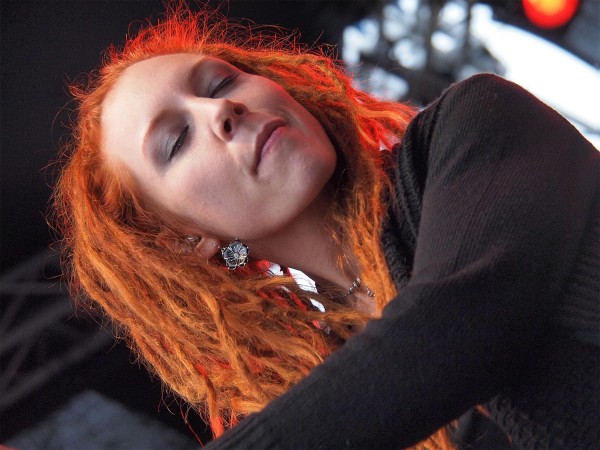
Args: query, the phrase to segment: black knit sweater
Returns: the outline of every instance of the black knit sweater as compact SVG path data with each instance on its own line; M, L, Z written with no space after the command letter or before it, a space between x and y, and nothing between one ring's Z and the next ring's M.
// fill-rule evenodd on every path
M394 150L393 182L396 192L390 198L389 218L382 232L382 242L391 273L399 288L399 295L385 308L381 319L374 320L294 388L208 446L212 448L400 448L412 445L479 404L483 404L514 446L533 448L600 448L599 268L600 264L598 199L600 158L597 151L561 116L515 85L492 75L480 75L455 85L413 120L400 146ZM469 447L486 448L490 442L476 427L470 435L462 430Z

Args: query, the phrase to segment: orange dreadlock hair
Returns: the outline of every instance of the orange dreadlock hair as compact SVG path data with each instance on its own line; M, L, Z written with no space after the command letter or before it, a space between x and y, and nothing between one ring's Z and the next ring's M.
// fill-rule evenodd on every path
M101 308L143 362L170 388L207 419L216 437L242 417L259 409L295 384L351 335L350 326L364 323L368 318L332 295L303 292L290 278L269 276L260 262L254 261L241 271L229 272L220 263L200 261L191 254L176 251L176 242L183 241L183 235L141 204L127 175L107 166L100 151L101 112L103 100L124 70L136 62L162 54L197 53L218 57L246 71L275 80L320 121L336 148L339 160L337 198L328 221L332 238L355 254L362 269L361 279L376 291L379 311L396 293L389 275L379 240L384 208L380 201L389 183L382 170L380 145L390 145L389 136L401 137L414 113L413 108L393 102L383 102L355 89L343 68L322 49L306 50L292 39L252 27L231 24L214 11L192 12L183 1L170 5L159 24L147 25L127 40L122 49L110 47L99 71L91 75L87 83L70 88L79 105L72 141L64 150L65 163L53 197L57 227L63 236L63 262L71 278L72 291L77 297ZM310 308L309 298L318 298L327 308L325 314ZM326 323L331 331L326 333L314 323Z

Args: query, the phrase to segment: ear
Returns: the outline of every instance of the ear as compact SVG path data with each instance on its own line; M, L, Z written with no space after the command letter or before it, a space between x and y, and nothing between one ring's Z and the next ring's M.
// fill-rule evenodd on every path
M207 260L211 259L214 256L220 251L220 243L217 239L205 237L201 237L199 241L194 248L194 253L198 256Z

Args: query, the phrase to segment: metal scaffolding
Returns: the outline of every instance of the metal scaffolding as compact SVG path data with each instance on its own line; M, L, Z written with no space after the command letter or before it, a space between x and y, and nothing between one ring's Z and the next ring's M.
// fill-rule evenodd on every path
M91 321L82 320L74 316L74 308L60 275L58 256L50 251L45 251L34 256L0 277L0 412L7 410L75 364L83 361L112 343L113 338Z

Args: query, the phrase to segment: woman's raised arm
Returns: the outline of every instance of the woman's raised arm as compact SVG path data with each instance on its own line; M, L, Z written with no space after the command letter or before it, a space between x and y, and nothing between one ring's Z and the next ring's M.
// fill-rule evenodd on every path
M402 214L416 215L418 229L411 278L379 318L370 322L363 332L353 338L293 389L213 443L209 448L397 448L413 445L473 406L506 389L524 383L531 374L539 354L543 352L550 321L590 217L598 187L598 153L569 123L518 86L485 74L455 85L413 121L402 143L395 181L400 222L408 219ZM405 210L417 186L422 199L418 212Z

